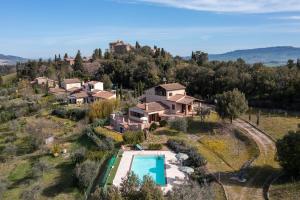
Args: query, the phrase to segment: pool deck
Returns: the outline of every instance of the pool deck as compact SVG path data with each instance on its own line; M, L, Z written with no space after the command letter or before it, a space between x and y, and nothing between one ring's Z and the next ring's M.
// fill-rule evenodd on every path
M165 174L167 181L167 185L163 187L161 187L164 193L169 192L167 191L171 190L174 185L181 184L186 180L187 176L187 175L179 170L179 165L173 163L176 159L175 154L176 156L176 154L170 151L148 151L144 150L146 151L124 151L117 171L115 177L113 181L113 185L119 187L121 183L123 178L125 178L130 170L131 162L134 155L164 155L165 157Z

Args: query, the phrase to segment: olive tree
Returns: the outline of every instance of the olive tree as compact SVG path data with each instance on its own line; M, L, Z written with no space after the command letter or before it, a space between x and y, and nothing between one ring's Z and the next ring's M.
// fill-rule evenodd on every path
M230 119L231 124L233 120L237 118L248 110L248 103L246 99L245 94L241 92L237 89L235 89L231 91L223 92L222 94L218 94L216 97L217 102L216 109L221 118L225 119L226 118Z

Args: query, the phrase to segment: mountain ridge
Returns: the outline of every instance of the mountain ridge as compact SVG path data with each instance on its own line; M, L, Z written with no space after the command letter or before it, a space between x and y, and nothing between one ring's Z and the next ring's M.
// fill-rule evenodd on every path
M17 63L15 62L23 62L27 60L28 60L28 59L17 56L9 55L0 54L0 65L13 65Z
M222 54L210 54L209 56L209 60L227 61L231 60L235 60L239 58L240 58L244 59L247 63L251 64L260 62L265 64L268 65L274 66L278 66L286 64L289 59L291 59L295 60L299 58L300 58L300 48L291 46L276 46L272 47L267 47L261 48L247 49L230 51Z

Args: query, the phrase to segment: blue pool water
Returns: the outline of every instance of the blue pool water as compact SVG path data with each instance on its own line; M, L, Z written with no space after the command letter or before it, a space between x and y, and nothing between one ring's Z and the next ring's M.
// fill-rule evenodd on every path
M140 155L135 155L133 158L131 166L131 171L138 176L138 177L141 181L145 175L151 176L153 180L154 180L157 185L164 186L166 185L165 172L165 168L164 166L165 160L164 156Z

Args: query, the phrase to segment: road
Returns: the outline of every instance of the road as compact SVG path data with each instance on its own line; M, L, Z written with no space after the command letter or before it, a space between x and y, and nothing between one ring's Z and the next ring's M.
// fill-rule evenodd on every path
M263 191L263 187L272 177L277 172L276 168L278 167L277 163L274 161L276 149L274 141L267 136L259 130L255 128L249 124L239 119L238 119L233 122L234 126L240 129L244 130L244 132L256 142L260 151L260 155L258 157L253 163L249 170L250 175L249 179L244 183L240 183L236 181L229 180L232 176L232 174L229 174L222 176L221 181L228 196L229 200L253 200L251 199L260 200L264 200Z

